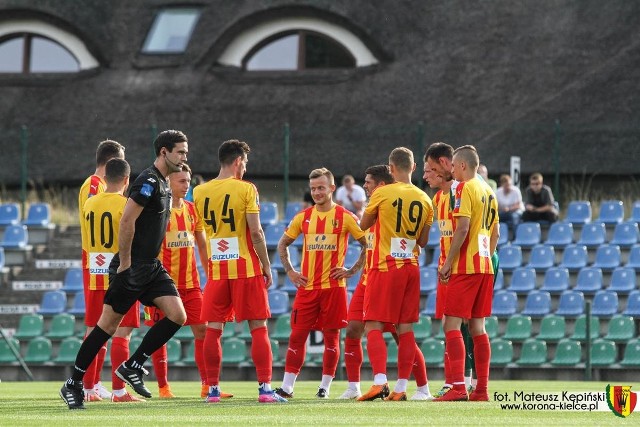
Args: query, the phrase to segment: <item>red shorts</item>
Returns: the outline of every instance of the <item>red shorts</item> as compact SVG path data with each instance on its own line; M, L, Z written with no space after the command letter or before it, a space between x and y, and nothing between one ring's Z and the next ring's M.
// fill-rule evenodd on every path
M364 320L392 323L396 325L402 323L414 323L418 321L419 317L420 293L420 274L418 266L406 265L399 269L388 271L371 270L368 274L364 303Z
M364 322L364 312L363 314L364 299L366 287L361 280L357 286L353 293L349 306L347 320L352 321ZM396 333L395 325L388 323L387 322L384 326L383 332Z
M202 322L228 322L233 320L235 315L235 321L240 322L246 320L263 320L271 317L268 301L267 291L264 280L264 276L260 275L249 278L208 280L203 295L201 318Z
M306 290L299 288L294 299L291 317L291 327L294 328L312 330L335 329L343 328L347 326L347 292L345 287L334 287L336 288Z
M87 327L95 327L102 313L104 304L104 296L107 290L90 290L84 293L85 303L85 317L84 322ZM129 327L138 328L140 325L140 309L139 302L136 301L135 303L124 316L120 324L121 327Z
M200 319L202 308L202 304L203 298L201 289L198 286L197 288L183 289L178 289L179 295L183 303L187 316L186 325L204 324L205 322ZM152 306L145 306L145 319L144 324L148 326L153 326L156 322L165 317L163 312L159 308Z
M465 319L476 318L482 318L491 316L493 291L493 274L452 274L447 284L446 301L444 311L444 315L457 317Z
M442 283L439 279L438 282L436 292L436 298L435 319L441 319L443 318L447 292L447 284Z

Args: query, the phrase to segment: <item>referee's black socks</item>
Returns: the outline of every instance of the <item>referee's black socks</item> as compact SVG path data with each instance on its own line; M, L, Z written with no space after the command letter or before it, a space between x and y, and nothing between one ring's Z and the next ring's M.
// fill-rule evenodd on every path
M128 368L140 369L152 354L168 341L181 327L181 325L172 321L168 318L164 317L153 325L146 334L137 350L133 354L125 364Z
M95 326L94 328L84 340L78 352L75 363L71 379L75 382L82 381L84 375L89 366L107 340L111 337L108 333L103 330L98 326Z

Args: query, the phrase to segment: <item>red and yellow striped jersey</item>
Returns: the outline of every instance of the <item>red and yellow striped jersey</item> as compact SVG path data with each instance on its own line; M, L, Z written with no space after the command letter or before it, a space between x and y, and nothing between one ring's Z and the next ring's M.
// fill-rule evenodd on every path
M106 290L109 285L108 269L112 258L118 251L118 241L119 225L127 199L119 193L107 193L103 192L92 197L85 202L83 209L84 217L81 223L82 233L83 255L86 254L86 262L83 269L83 280L88 290Z
M431 226L433 219L433 209L432 202L428 195L412 184L397 182L392 184L388 184L376 189L371 196L370 201L365 210L367 214L376 215L380 225L375 238L376 244L372 256L372 261L369 268L384 271L400 268L406 264L418 265L418 257L420 249L416 241L422 232L425 226Z
M83 216L84 205L89 198L105 191L106 185L103 179L96 175L91 175L85 180L80 189L78 197L78 208L81 227L84 221L84 214ZM81 237L82 241L82 254L83 282L85 289L89 287L88 278L89 277L88 266L89 260L88 255L85 251L86 244L84 241L84 233Z
M158 257L178 288L183 290L200 287L199 277L196 262L196 253L194 248L196 244L194 232L201 232L203 229L201 219L197 216L194 203L184 200L182 208L171 208L171 216L167 227L167 231L163 241L161 251Z
M208 278L217 280L222 279L249 278L257 276L262 274L262 267L252 242L246 218L247 214L259 214L259 196L256 188L252 183L234 178L215 179L194 188L194 198L197 214L202 221L208 242L207 248L208 258Z
M373 255L376 244L375 240L380 224L377 220L374 225L367 230L366 235L367 244L366 257L366 261L362 273L360 280L363 286L366 286L367 284L366 278L368 273L369 267L373 259Z
M452 212L450 199L451 193L448 191L444 192L440 189L433 198L433 202L437 218L436 218L440 232L440 254L438 263L438 267L442 266L446 260L446 256L450 250L453 233L453 212Z
M301 274L309 279L304 289L323 289L346 286L346 279L337 280L329 277L332 268L344 266L344 262L350 233L358 240L366 234L358 227L356 216L342 206L336 205L326 212L319 212L314 206L297 213L285 231L285 235L295 240L299 235L303 233L303 251L301 265Z
M475 274L479 273L494 274L491 261L490 238L493 228L498 224L498 207L495 195L490 187L475 177L465 182L460 182L456 188L455 205L453 213L454 220L453 227L454 233L456 228L455 218L467 216L470 220L468 233L460 249L459 253L454 255L451 274Z

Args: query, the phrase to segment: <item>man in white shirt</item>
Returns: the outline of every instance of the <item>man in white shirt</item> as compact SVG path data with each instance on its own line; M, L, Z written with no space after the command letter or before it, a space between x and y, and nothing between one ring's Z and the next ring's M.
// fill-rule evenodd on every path
M512 180L510 176L504 173L500 178L500 187L497 189L496 194L499 210L499 221L507 224L512 230L516 227L520 221L524 209L524 205L521 192L519 188L512 185Z
M345 175L342 180L342 186L337 189L335 202L352 212L359 218L361 218L364 210L364 206L366 199L366 195L364 189L355 183L354 177L350 175Z

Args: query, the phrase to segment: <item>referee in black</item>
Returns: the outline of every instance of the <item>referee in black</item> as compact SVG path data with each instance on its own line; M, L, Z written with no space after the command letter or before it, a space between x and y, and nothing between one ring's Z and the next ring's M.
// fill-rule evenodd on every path
M129 198L126 203L120 225L118 254L114 256L109 269L109 287L105 295L103 311L97 325L83 342L77 355L72 375L61 388L60 395L70 409L84 409L84 399L82 379L87 368L99 350L114 333L124 315L138 299L143 305L159 307L167 316L155 324L146 334L137 350L117 369L116 374L139 394L148 398L152 397L142 378L147 372L142 366L152 354L169 340L186 321L186 313L173 281L157 258L170 216L171 192L167 180L169 174L180 171L187 159L188 141L184 133L174 130L160 132L154 142L156 157L153 165L141 173L131 186Z

